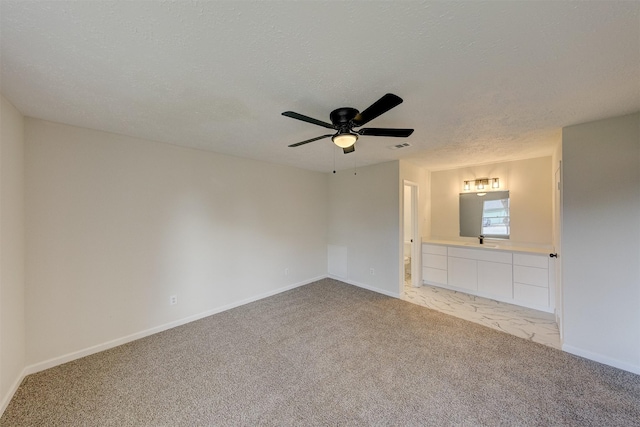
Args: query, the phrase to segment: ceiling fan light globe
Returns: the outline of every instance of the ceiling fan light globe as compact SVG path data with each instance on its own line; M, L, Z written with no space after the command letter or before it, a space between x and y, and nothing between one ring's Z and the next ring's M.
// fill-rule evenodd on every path
M356 143L358 136L354 134L348 133L339 134L332 137L332 141L340 148L346 148L350 147Z

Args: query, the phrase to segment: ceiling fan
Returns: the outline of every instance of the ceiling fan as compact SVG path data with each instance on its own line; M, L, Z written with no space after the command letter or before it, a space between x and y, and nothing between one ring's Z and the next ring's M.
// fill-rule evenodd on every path
M334 134L327 134L289 145L289 147L296 147L325 138L332 137L332 141L339 147L343 148L344 153L347 154L355 151L355 143L358 139L358 135L376 136L397 137L409 137L415 129L372 128L363 128L357 131L352 129L363 125L402 103L402 99L396 95L387 93L377 101L360 113L356 108L346 107L338 108L330 113L330 117L331 123L324 122L301 114L290 111L283 112L282 115L338 131Z

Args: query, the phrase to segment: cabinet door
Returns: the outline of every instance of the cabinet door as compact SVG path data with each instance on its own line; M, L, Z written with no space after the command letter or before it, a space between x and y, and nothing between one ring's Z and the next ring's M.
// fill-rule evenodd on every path
M452 286L470 290L477 291L477 261L463 258L449 257L448 260L448 273L449 285Z
M513 297L512 264L499 263L483 261L478 261L478 291L493 296L512 299Z

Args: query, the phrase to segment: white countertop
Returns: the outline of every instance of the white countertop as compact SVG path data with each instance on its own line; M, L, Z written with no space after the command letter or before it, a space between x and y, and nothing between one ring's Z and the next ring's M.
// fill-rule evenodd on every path
M539 247L516 245L512 245L507 242L485 239L485 243L481 245L477 242L470 242L450 240L441 240L423 239L422 243L439 245L460 247L464 248L477 249L514 252L522 252L540 254L548 254L552 252L552 247Z

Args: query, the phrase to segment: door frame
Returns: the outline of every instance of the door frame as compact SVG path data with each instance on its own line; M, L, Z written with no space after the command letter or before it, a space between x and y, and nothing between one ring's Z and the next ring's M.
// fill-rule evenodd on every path
M555 287L555 316L559 331L561 344L563 341L563 318L564 306L562 284L562 261L561 257L562 223L562 216L563 198L562 183L563 179L562 174L563 169L561 160L559 160L557 167L554 172L554 228L553 232L554 248L554 252L558 255L550 260L553 266Z

